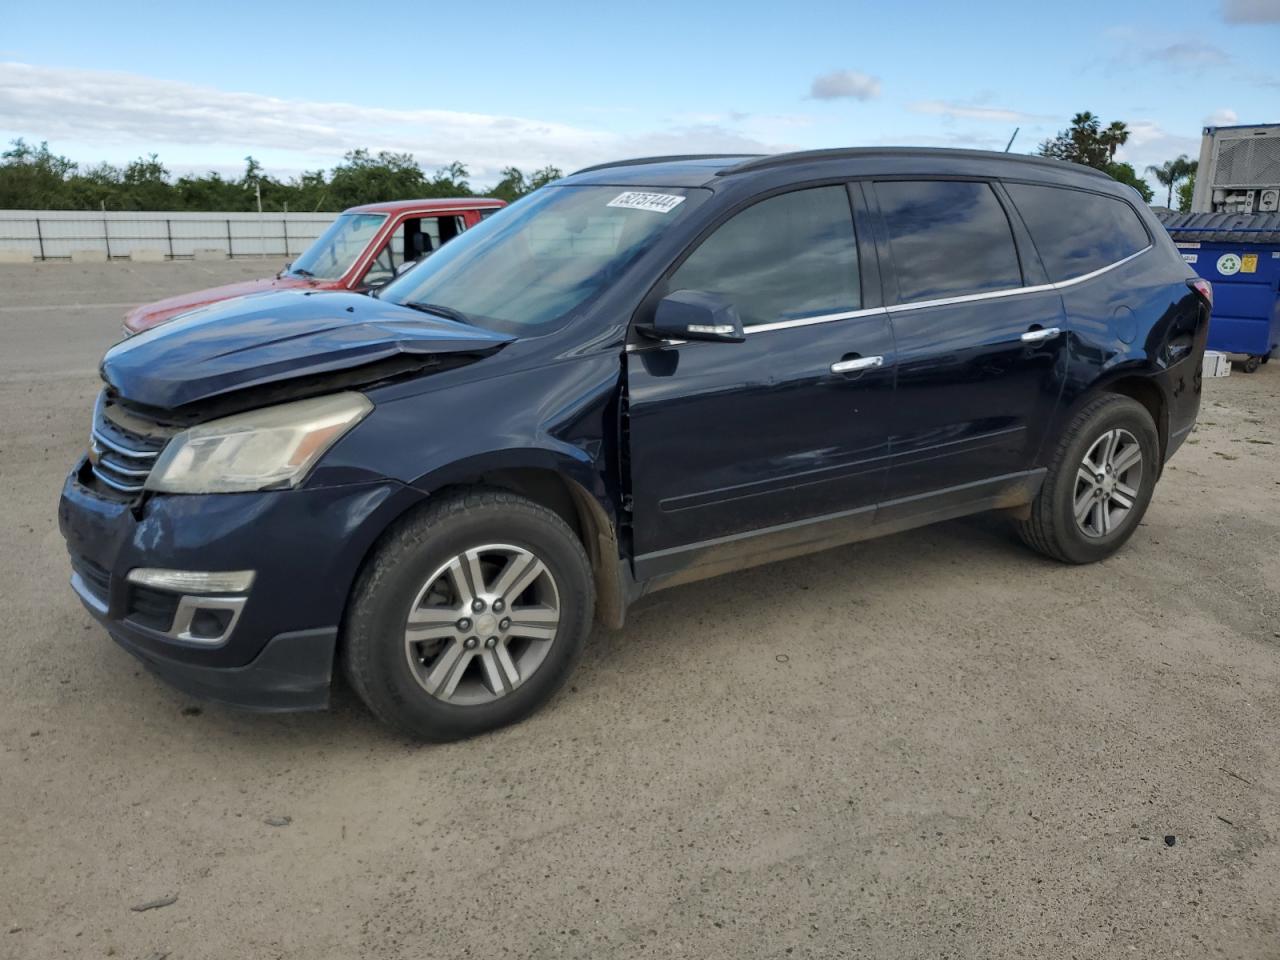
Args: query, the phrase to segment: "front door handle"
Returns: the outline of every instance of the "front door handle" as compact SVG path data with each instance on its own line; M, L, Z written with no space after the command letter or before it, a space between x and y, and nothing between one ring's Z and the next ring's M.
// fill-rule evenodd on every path
M831 372L838 374L857 372L882 366L884 361L883 356L871 356L867 357L858 357L833 363L830 368Z
M1036 329L1025 332L1021 335L1021 341L1027 343L1034 343L1047 341L1055 338L1061 333L1060 328L1056 327L1050 327L1048 328Z

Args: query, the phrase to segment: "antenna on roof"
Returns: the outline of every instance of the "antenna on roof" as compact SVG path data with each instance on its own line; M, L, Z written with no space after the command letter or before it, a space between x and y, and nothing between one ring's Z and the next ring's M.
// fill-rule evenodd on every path
M1016 137L1021 127L1016 127L1008 142L1004 151L1005 153L1009 152Z

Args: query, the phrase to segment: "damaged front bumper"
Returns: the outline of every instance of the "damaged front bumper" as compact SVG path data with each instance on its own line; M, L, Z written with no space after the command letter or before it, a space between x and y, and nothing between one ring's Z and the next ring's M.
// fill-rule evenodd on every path
M338 630L351 585L370 546L393 519L423 496L393 480L293 490L220 495L149 495L137 501L110 496L96 487L85 460L66 479L59 506L59 524L72 558L72 589L115 640L173 686L197 696L256 710L307 710L327 707Z

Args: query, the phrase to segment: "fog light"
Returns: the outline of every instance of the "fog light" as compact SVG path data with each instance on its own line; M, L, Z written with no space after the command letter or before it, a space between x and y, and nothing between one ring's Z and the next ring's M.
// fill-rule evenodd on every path
M156 568L135 568L128 573L126 578L129 582L162 590L190 594L212 594L247 593L253 582L256 572L251 570L210 572L160 569Z

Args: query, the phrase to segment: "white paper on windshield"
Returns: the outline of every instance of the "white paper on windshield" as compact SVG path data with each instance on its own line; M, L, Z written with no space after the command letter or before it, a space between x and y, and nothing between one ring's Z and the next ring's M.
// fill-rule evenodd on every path
M623 192L609 202L606 206L643 210L664 214L668 213L684 200L685 196L646 192L632 192Z

